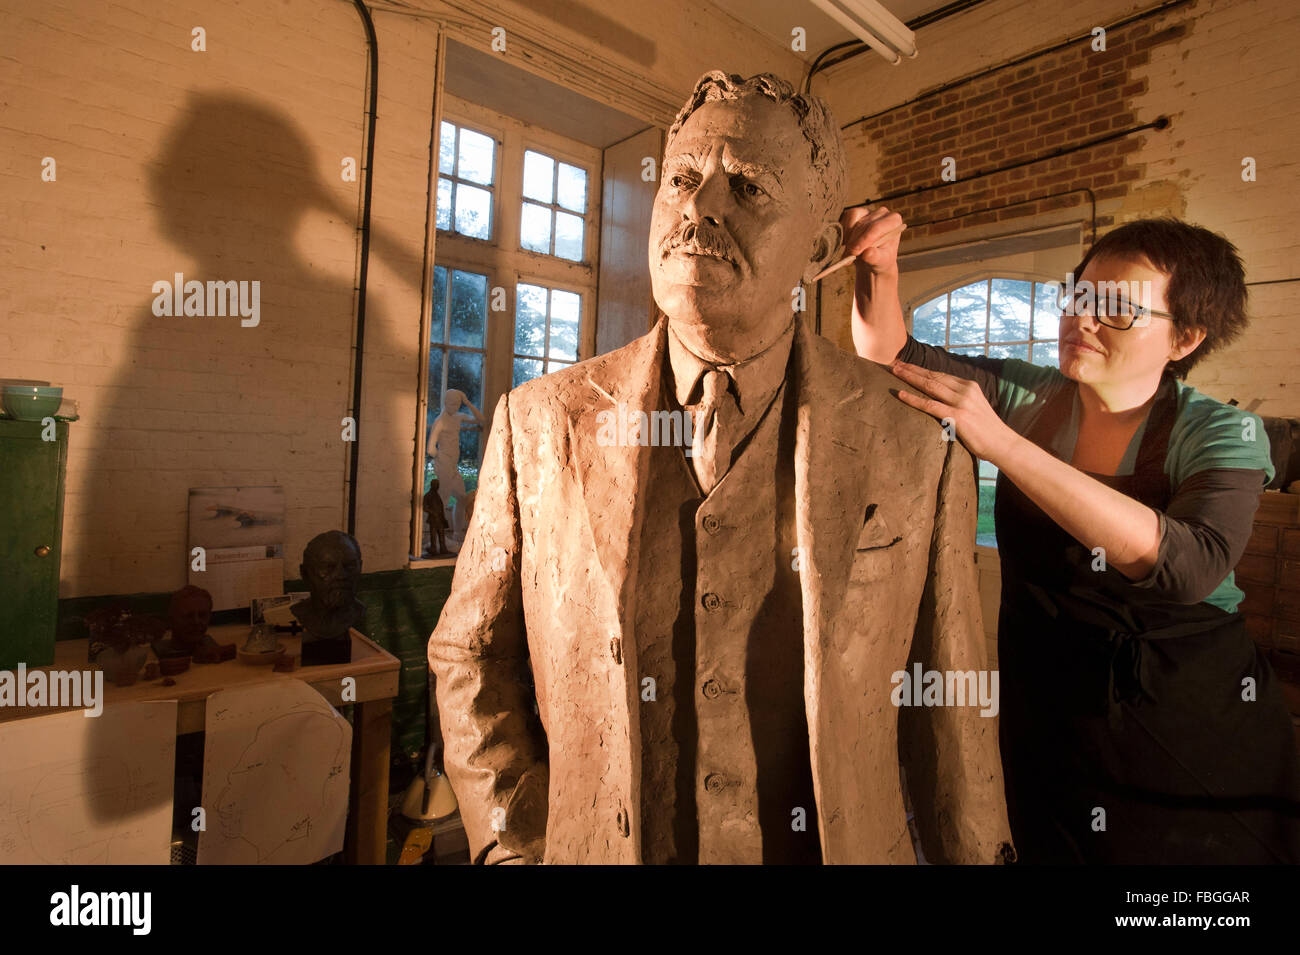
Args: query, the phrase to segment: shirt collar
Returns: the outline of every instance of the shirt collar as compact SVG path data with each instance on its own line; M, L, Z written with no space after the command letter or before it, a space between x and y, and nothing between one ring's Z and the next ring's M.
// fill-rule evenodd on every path
M678 337L670 320L668 324L668 354L674 381L674 391L678 404L684 407L698 402L696 387L704 373L715 368L729 374L733 381L738 405L743 415L748 415L763 408L782 383L794 336L794 319L774 343L758 354L732 364L718 365L705 361L690 350Z

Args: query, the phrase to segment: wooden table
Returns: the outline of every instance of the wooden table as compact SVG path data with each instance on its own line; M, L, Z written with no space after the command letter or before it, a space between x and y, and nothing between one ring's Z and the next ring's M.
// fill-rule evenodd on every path
M177 700L177 735L205 730L207 696L218 690L245 686L289 676L309 684L334 706L354 705L349 811L344 852L349 864L384 864L386 855L392 700L398 692L400 661L373 641L353 630L351 663L297 667L290 673L273 673L271 666L251 666L232 660L217 664L195 664L174 678L175 686L162 686L162 678L123 687L104 682L104 707L127 702ZM38 669L67 671L88 669L88 639L56 642L54 665ZM0 722L49 714L77 707L0 707ZM210 626L209 632L218 642L242 645L248 635L249 625ZM301 637L279 635L286 654L300 658ZM344 677L355 678L355 700L343 702Z

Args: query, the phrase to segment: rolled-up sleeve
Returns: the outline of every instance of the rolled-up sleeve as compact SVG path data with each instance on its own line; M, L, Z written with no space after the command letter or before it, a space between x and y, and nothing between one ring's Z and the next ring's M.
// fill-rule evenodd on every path
M1201 471L1186 479L1178 488L1164 511L1157 511L1160 527L1160 543L1156 564L1145 577L1134 582L1134 586L1147 588L1174 602L1192 604L1202 601L1216 590L1239 561L1252 530L1253 517L1267 477L1263 470L1222 468Z

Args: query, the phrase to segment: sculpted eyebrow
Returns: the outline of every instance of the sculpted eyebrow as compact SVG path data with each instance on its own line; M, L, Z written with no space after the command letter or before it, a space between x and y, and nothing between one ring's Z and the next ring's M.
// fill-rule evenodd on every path
M723 161L728 174L738 173L759 182L780 192L782 188L781 178L778 170L750 162L729 158Z
M664 167L684 167L691 168L698 167L702 157L696 153L687 151L677 153L663 160Z

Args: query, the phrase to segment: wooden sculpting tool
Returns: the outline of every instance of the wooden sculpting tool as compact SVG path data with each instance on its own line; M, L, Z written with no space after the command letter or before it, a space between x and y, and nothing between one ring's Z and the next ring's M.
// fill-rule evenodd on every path
M835 272L854 261L858 257L855 255L848 255L824 269L812 278L813 282L819 281L823 278ZM887 233L883 240L875 246L877 248L883 245L884 239L887 239L897 232L901 232L907 226L903 225L898 228Z

